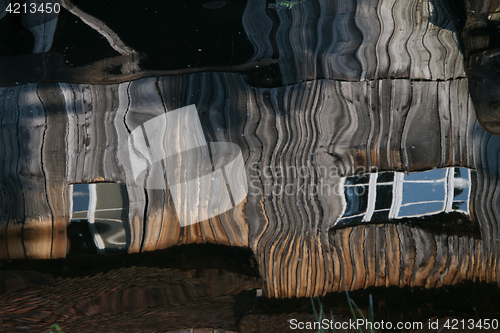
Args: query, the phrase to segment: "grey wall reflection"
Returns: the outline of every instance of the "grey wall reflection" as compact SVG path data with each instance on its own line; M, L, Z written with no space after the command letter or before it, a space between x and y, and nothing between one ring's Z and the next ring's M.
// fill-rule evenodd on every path
M0 89L1 102L5 111L1 116L3 140L0 156L5 161L2 182L1 258L48 258L65 257L68 251L54 252L55 247L74 248L75 241L68 247L66 229L70 219L93 217L95 230L87 232L96 250L123 249L123 236L113 240L113 235L126 235L126 252L151 251L181 244L204 243L251 247L258 256L264 273L271 261L293 259L300 265L329 267L339 265L352 268L374 256L366 252L356 252L360 257L350 263L334 263L341 258L332 250L357 251L345 238L384 232L384 244L398 241L391 255L401 257L397 252L414 248L414 232L428 238L426 245L445 237L456 246L470 242L470 236L445 232L434 233L408 225L382 224L384 220L404 220L416 215L437 216L455 213L467 216L472 206L482 235L475 251L496 256L497 251L478 249L493 245L491 233L498 220L495 210L480 208L495 205L496 196L482 197L485 188L495 189L484 180L486 176L494 185L494 166L481 167L482 163L498 156L494 149L483 150L484 142L493 142L477 123L463 83L442 82L436 85L426 82L407 84L392 81L368 82L311 82L270 90L249 89L240 74L192 74L189 79L178 77L154 77L115 85L59 84L33 84ZM249 178L249 195L242 203L220 215L186 227L180 225L170 189L145 189L136 184L127 143L131 132L145 122L169 111L191 104L196 105L206 142L230 142L240 147ZM123 213L127 217L113 218L106 222L109 233L96 226L109 216L88 215L91 199L89 183L120 182L127 193ZM402 103L398 108L386 109L384 99L402 95L410 101L420 100L424 93L435 94L440 84L469 107L460 113L447 103L437 103L423 104ZM321 195L310 190L319 183L338 185L343 177L345 187L365 189L362 195L345 193ZM290 184L304 191L286 195L258 192L267 184L279 189ZM264 170L306 166L308 173L277 176ZM268 243L275 244L290 257L273 258ZM360 219L360 226L339 229L342 219ZM307 257L306 248L324 258L317 262L298 260ZM351 178L359 168L369 172L373 167L381 171L358 178ZM448 249L421 245L422 260L427 260L423 254ZM73 183L73 193L89 193L82 206L69 191ZM477 176L480 185L476 185L468 169L484 168ZM313 106L308 104L311 91L315 91L319 99ZM289 239L301 240L296 252L288 243ZM363 96L383 91L381 99L369 99ZM390 283L405 284L406 278L396 276ZM360 104L353 108L350 94L360 94L356 99ZM278 100L298 99L296 103L281 105ZM386 110L374 118L372 108ZM337 170L337 175L322 174L322 170ZM179 91L185 92L184 101L178 101ZM341 283L331 279L330 290ZM416 174L411 172L434 168L438 169ZM364 242L374 241L378 238L369 236ZM276 102L255 103L255 99ZM289 283L307 283L300 279ZM411 267L419 267L413 262L407 262ZM427 261L417 265L433 265ZM77 187L88 186L85 191Z
M152 251L183 244L206 243L252 248L256 256L267 294L273 297L315 296L343 289L358 289L373 286L422 286L430 288L468 280L500 283L497 267L499 257L499 139L485 132L477 121L455 33L444 5L431 8L428 1L375 1L368 4L350 0L341 1L309 0L292 9L292 16L283 8L276 8L273 23L264 1L249 0L242 22L256 50L251 61L269 60L275 46L281 51L277 60L284 85L257 87L249 83L247 74L222 70L201 73L185 72L167 76L154 72L124 74L134 66L118 66L112 74L99 63L95 72L81 67L66 79L49 78L55 83L22 84L0 88L1 121L0 171L0 258L10 259L61 258L67 256L67 229L70 218L70 184L91 184L101 182L121 182L126 187L128 202L126 221L128 252ZM175 202L169 189L145 189L136 185L127 145L129 134L145 122L166 113L195 103L206 142L229 142L240 147L250 179L251 194L244 201L225 213L182 228L175 212ZM440 216L433 224L438 224L442 214L468 214L480 229L481 237L432 232L406 224L366 223L381 214L398 219L420 219L417 215ZM345 194L320 195L313 191L321 181L335 189L343 177L354 176L360 168L367 173L382 172L347 185L367 190L364 195ZM305 176L265 174L264 170L305 166L309 171ZM356 227L334 228L341 218L359 218L362 223ZM264 194L266 186L279 189L294 185L301 192ZM431 177L415 179L411 172L435 169ZM3 83L38 82L29 77L17 82L19 71ZM86 212L80 215L93 218L90 191ZM467 168L477 171L468 175L454 168ZM331 177L322 173L322 169L339 171ZM437 27L429 17L442 17ZM106 233L96 229L91 239Z

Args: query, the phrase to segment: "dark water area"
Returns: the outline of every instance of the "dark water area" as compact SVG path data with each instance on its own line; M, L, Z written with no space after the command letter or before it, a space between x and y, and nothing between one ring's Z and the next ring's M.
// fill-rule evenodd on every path
M138 254L114 254L102 256L80 254L70 255L63 260L32 260L27 262L17 261L3 262L3 269L22 271L28 269L33 269L43 274L52 274L54 278L72 278L90 276L104 273L121 268L130 268L135 266L152 267L167 269L190 270L217 269L230 271L251 277L259 277L255 258L249 249L219 246L211 244L203 245L185 245L157 251Z
M167 70L194 67L221 66L238 65L246 62L253 55L253 48L246 35L242 25L242 16L246 5L246 1L226 1L222 7L211 9L203 6L210 1L149 1L145 3L122 1L72 1L79 9L103 22L120 36L124 43L136 51L144 57L140 64L143 69ZM51 51L63 56L65 64L73 67L84 66L103 59L120 55L109 44L105 38L78 18L63 9L57 21L57 26ZM30 54L32 50L33 36L22 23L21 14L9 13L0 22L2 34L2 43L0 55L6 57Z
M241 19L246 5L245 1L228 1L223 7L211 9L203 6L207 1L172 1L164 2L154 1L138 4L134 2L112 1L101 2L97 5L89 2L82 1L79 8L105 22L112 30L117 32L126 44L146 57L140 64L143 69L174 69L194 67L237 65L246 62L252 55L253 49L245 34ZM81 32L82 41L75 38L74 31L71 27L72 22L68 20L61 30L74 32L70 35L61 37L60 44L66 46L70 40L75 44L67 51L59 50L77 62L81 56L83 49L78 50L78 46L83 47L87 45L93 47L97 56L104 47L93 44L88 33ZM137 24L137 22L149 22L146 24Z
M207 0L177 1L0 0L0 332L178 332L500 332L500 65L500 5L499 1L387 0L367 2L340 0L267 1ZM354 327L352 321L369 319L376 328Z

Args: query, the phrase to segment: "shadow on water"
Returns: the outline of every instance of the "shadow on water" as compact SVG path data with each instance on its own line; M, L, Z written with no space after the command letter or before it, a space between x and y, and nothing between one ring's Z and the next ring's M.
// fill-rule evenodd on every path
M251 277L259 277L258 266L252 253L249 249L205 244L200 245L190 244L157 251L137 254L111 254L97 257L95 252L91 254L78 252L74 253L70 252L66 259L14 261L2 262L3 269L20 271L25 270L35 270L43 274L49 274L53 277L75 278L97 275L121 268L130 268L135 266L148 267L154 267L164 269L191 270L220 269Z

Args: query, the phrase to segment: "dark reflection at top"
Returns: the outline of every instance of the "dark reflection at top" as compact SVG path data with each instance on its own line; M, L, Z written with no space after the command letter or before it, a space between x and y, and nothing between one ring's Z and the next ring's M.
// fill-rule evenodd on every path
M237 1L225 2L215 10L207 9L207 0L183 1L178 0L168 1L150 1L142 3L114 0L97 2L81 1L75 4L83 11L99 19L120 36L124 43L146 57L140 63L142 69L156 69L161 70L193 67L220 66L234 65L243 63L249 59L253 52L253 48L247 39L242 24L242 16L247 1ZM61 46L67 48L70 41L70 49L63 49L54 44L54 51L63 53L68 60L82 61L81 56L82 47L90 47L97 51L104 48L91 45L96 38L91 38L82 31L81 35L69 26L74 24L68 20L60 23L67 26L60 26L66 35L71 31L71 36L67 35L58 40ZM88 65L90 60L85 60Z
M77 76L83 77L72 70L79 67L87 67L87 71L100 71L99 75L84 80L102 80L101 76L105 73L112 75L128 74L150 70L168 70L238 65L248 62L254 51L242 25L242 16L246 5L245 1L207 3L203 0L189 1L151 1L146 4L110 0L102 2L74 1L65 0L60 2L50 0L36 4L43 6L44 11L31 11L31 3L15 1L3 4L0 9L0 36L2 40L0 72L10 73L17 68L16 72L26 72L15 78L5 79L3 84L53 80L75 80ZM54 13L53 7L57 6L58 12ZM52 13L46 10L49 5Z

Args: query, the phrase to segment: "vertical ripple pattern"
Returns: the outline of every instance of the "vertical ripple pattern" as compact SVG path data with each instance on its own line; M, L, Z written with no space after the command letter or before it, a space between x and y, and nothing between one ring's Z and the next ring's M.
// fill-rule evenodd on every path
M358 81L394 78L405 78L423 80L446 80L465 76L462 55L459 50L457 33L450 16L441 0L410 0L406 1L384 0L309 0L288 9L281 5L277 9L280 23L276 37L280 54L279 63L285 85L315 79L328 79Z

